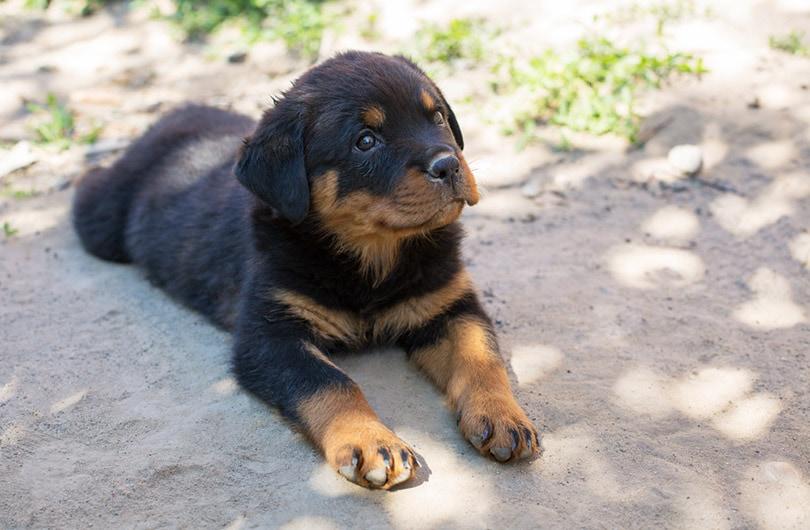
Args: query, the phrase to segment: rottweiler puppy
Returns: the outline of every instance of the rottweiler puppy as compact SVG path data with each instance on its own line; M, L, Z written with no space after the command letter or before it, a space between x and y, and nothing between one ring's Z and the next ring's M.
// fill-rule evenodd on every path
M141 137L109 168L91 171L79 182L72 217L83 246L96 257L141 266L152 282L234 335L233 370L241 386L274 408L311 439L338 473L361 486L386 489L413 478L418 464L412 449L380 421L353 380L329 359L331 355L379 344L396 344L445 393L464 437L482 454L504 462L528 458L540 450L536 429L514 398L491 323L481 305L460 257L461 228L457 220L465 204L473 205L480 199L474 177L462 154L464 142L457 119L438 87L411 60L374 53L345 52L309 70L264 114L258 125L244 116L204 106L187 106L166 115Z

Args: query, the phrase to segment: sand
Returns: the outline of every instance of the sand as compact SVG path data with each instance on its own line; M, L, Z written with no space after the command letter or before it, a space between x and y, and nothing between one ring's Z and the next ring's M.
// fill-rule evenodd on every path
M50 155L14 178L41 191L37 198L0 198L0 219L19 231L0 240L0 528L351 528L810 528L810 95L810 61L769 51L766 35L789 27L810 30L810 14L797 2L715 3L715 15L672 29L679 45L703 53L712 72L701 81L678 81L647 101L653 118L667 123L643 149L627 152L607 140L568 154L538 144L516 154L483 120L461 118L468 142L466 152L488 192L479 205L464 212L465 258L498 330L517 397L542 431L545 453L532 463L506 466L484 460L462 439L438 392L396 350L376 351L337 360L357 380L384 421L413 446L426 464L413 484L394 492L366 491L345 481L322 464L320 456L273 412L241 391L228 372L230 338L152 288L137 269L98 261L82 252L68 222L73 179L90 164L81 151ZM114 13L77 21L60 19L29 30L2 49L0 111L6 135L26 135L18 99L50 89L66 94L83 115L104 118L108 138L131 138L173 102L188 98L229 105L253 114L302 67L286 62L273 49L250 53L245 65L211 61L174 43L160 23L138 20L121 23ZM684 142L702 147L705 166L698 178L677 178L658 172L670 148ZM550 44L576 19L570 9L537 2ZM493 8L473 3L465 8L507 16L514 1ZM94 59L75 60L77 49L101 49ZM539 194L530 200L521 190L530 183ZM472 116L473 104L461 105L456 114ZM428 1L418 9L438 11L442 4ZM59 65L55 73L35 71L47 64ZM449 78L450 94L464 83Z

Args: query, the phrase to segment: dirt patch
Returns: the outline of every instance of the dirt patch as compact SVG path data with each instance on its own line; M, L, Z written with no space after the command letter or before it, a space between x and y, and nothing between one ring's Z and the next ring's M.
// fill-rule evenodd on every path
M767 36L786 27L810 30L810 15L800 2L714 2L714 17L684 22L673 32L676 45L703 54L711 72L701 81L681 81L645 101L653 122L665 124L640 151L602 140L569 153L534 144L516 155L469 102L457 105L472 164L489 193L464 215L466 260L498 329L519 399L544 433L545 456L528 465L503 466L480 459L461 438L438 393L394 350L340 359L386 423L415 448L427 463L418 486L388 493L363 491L324 467L319 456L273 413L240 391L228 372L229 337L167 299L132 268L102 263L83 253L67 222L72 178L89 165L107 160L114 151L85 157L84 150L48 155L13 175L14 185L38 190L36 198L1 198L0 221L17 231L0 242L0 527L355 527L616 527L806 528L810 523L810 274L806 253L810 214L810 97L810 61L768 50ZM171 104L191 98L256 114L302 67L271 46L251 51L242 63L208 60L203 51L176 43L163 24L105 13L88 19L27 22L5 30L0 68L2 133L18 140L28 134L20 98L50 90L66 95L84 119L104 121L104 140L131 138ZM471 13L536 20L535 39L556 44L586 16L591 2L574 8L512 2L467 6ZM657 170L674 144L700 145L705 160L698 178L661 178ZM464 80L446 78L450 100L464 101ZM426 16L447 9L443 2L426 2L413 9Z

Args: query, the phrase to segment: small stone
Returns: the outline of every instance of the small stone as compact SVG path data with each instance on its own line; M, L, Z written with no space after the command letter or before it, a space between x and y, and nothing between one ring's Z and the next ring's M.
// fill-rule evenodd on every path
M751 109L758 109L761 107L761 103L758 96L754 96L748 100L746 104L747 107Z
M521 188L522 195L528 198L534 198L540 195L543 190L543 186L540 179L534 178L525 183Z
M246 60L247 56L247 52L243 51L238 51L230 54L227 58L227 62L233 64L238 64L242 63Z
M698 146L685 144L673 147L669 152L667 159L670 165L678 171L686 175L693 175L699 172L703 162L702 151Z
M32 148L30 143L26 141L19 141L10 151L2 152L2 157L0 157L0 178L33 164L38 160L37 156L33 153Z

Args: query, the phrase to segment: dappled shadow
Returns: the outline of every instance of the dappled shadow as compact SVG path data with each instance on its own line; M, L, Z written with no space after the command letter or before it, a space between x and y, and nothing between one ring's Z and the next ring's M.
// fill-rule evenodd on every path
M643 499L644 486L627 482L604 455L600 454L603 442L583 427L574 425L547 434L544 438L545 456L546 461L541 471L542 476L551 480L560 480L571 476L573 472L581 475L589 492L606 501L627 503Z
M796 236L790 243L789 246L792 256L807 269L810 270L810 233L805 232Z
M717 198L710 206L712 212L720 225L733 234L740 237L749 237L765 227L776 222L783 217L793 214L798 205L798 201L810 196L810 174L803 172L780 177L767 187L755 198L750 200L735 194L727 194Z
M806 528L810 526L810 480L791 462L780 460L760 462L746 471L739 484L743 509L763 528L769 530Z
M68 226L69 192L4 204L0 218L19 231L0 243L4 360L0 375L0 446L0 471L13 485L5 494L19 512L6 526L60 526L66 521L111 526L143 521L229 528L276 527L567 527L806 527L809 507L804 413L810 254L807 166L810 162L810 105L798 82L768 71L753 84L723 64L701 84L675 85L663 93L650 120L664 123L643 148L629 150L606 144L568 153L543 143L513 155L513 140L502 141L496 126L474 115L484 94L454 106L469 142L465 150L488 192L478 206L465 211L465 259L497 327L519 400L545 436L546 455L524 466L502 466L482 458L461 436L439 393L394 350L341 359L385 422L415 448L427 466L415 486L387 493L358 489L325 466L320 455L268 408L245 395L228 372L229 339L152 288L137 270L99 262L84 254ZM145 35L152 22L106 20L126 31L111 35L73 33L72 40L53 41L37 59L0 71L17 88L2 114L21 127L27 118L18 95L39 99L49 89L67 95L81 113L105 119L110 137L133 137L155 117L155 110L188 97L254 113L290 79L276 47L252 52L244 65L207 61L204 50L172 41L165 33ZM687 141L703 149L703 171L695 177L673 174L665 159L670 147ZM110 45L85 64L76 64L79 55ZM758 97L756 105L737 89L738 84ZM36 67L55 64L58 70L36 74ZM113 66L109 50L125 54ZM447 83L462 86L469 80L461 76Z
M791 290L788 280L768 268L760 267L748 282L754 297L751 301L745 303L735 310L734 317L739 321L753 328L765 330L787 328L807 322L806 311L792 300Z
M752 440L764 436L783 407L778 399L769 393L751 393L755 377L749 370L724 368L703 368L681 378L672 378L650 368L637 368L629 370L619 378L613 388L617 403L630 410L659 420L677 411L694 420L708 420L717 431L732 440Z
M658 286L677 287L683 287L701 280L705 272L704 262L696 255L688 250L627 244L612 248L608 253L607 260L609 268L615 279L626 286L642 289L650 289Z

